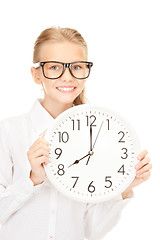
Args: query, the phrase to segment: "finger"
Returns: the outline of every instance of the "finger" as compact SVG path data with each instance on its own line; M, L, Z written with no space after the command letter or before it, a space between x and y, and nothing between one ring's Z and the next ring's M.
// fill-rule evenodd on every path
M144 157L145 159L145 157L148 153L148 151L147 150L143 150L138 156L138 158L137 156L138 160L142 160Z
M43 163L46 167L49 163L49 160L48 160Z
M49 152L50 148L49 147L46 143L42 142L38 142L40 143L35 144L33 150L34 152L34 150L38 150L40 148L44 149Z
M40 136L42 137L39 137L35 143L39 142L43 142L47 144L48 145L49 145L48 141L44 138L44 135Z
M29 149L28 153L30 154L34 154L34 156L37 151L41 151L42 155L43 153L43 151L48 153L49 155L50 148L44 144L41 143L41 144L33 146L31 146L33 147Z
M145 180L148 180L150 176L150 171L148 171L144 173L139 176L136 176L137 178Z
M37 161L36 164L37 164L38 161L38 165L42 165L43 164L47 165L49 162L49 158L46 157L46 156L43 156L39 157L35 160Z
M49 158L45 156L42 156L33 158L32 159L31 163L30 161L32 168L32 170L35 169L35 172L37 170L41 167L43 167L43 163L44 163L48 164L49 162Z
M47 158L44 156L40 157L42 159L40 160L44 162L40 164L44 164L46 167L49 163L49 158Z
M34 157L38 157L43 156L49 157L49 151L45 149L42 147L39 148L32 152L32 156Z
M138 162L139 163L135 165L135 169L139 170L140 169L144 166L150 162L150 158L149 157L145 157L144 159Z
M140 169L141 170L136 171L136 176L139 176L145 173L146 172L151 170L152 169L152 165L150 164L148 164L146 165Z
M44 137L46 133L47 129L45 131L39 135L39 137L45 138Z
M44 142L49 145L48 141L45 139L44 138L45 135L47 130L44 131L44 132L39 135L39 138L33 143L42 142L40 141Z
M43 143L38 144L40 145L35 145L31 147L27 153L28 156L29 154L29 157L35 157L40 156L44 154L44 155L49 156L49 154L50 148Z
M30 151L34 151L34 150L39 148L39 146L45 146L43 147L47 146L49 149L49 145L48 141L42 138L37 139L32 145L31 145L29 149Z

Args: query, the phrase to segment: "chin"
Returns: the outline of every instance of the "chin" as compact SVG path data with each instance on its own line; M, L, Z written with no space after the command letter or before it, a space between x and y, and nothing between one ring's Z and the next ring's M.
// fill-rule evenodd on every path
M66 98L62 99L62 97L59 101L60 103L65 104L69 104L74 103L72 102L76 99L74 98Z

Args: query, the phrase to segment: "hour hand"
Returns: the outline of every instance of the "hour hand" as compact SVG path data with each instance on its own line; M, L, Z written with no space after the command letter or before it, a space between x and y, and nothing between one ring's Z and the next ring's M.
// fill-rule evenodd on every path
M88 157L88 159L86 164L87 166L90 159L91 155Z
M73 165L78 164L81 160L90 155L90 153L88 153L88 154L78 160L75 160L75 162L69 166L68 167L68 168L72 166Z

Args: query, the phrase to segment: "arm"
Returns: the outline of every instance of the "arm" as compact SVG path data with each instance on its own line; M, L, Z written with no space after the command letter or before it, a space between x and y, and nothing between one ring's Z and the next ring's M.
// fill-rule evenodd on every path
M14 165L13 165L9 139L4 122L1 122L0 125L0 224L2 224L15 212L32 196L33 190L33 185L32 181L28 178L24 180L24 177L23 179L15 180L13 182L13 173Z
M18 168L18 166L14 166L12 158L13 152L12 154L10 143L9 132L6 131L7 127L6 128L4 122L0 122L0 167L1 165L0 172L0 225L4 223L10 216L18 210L32 197L34 192L42 186L42 184L46 178L46 174L44 169L43 164L48 164L49 160L49 147L46 145L49 143L44 140L44 135L36 140L32 145L27 153L27 156L30 163L31 169L30 173L26 174L27 175L20 178L16 178L14 174L14 168Z

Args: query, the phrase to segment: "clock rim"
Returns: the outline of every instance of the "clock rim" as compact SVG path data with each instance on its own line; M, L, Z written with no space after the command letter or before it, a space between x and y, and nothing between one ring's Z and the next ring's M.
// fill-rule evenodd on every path
M74 111L77 111L82 108L84 111L84 108L89 109L87 108L97 109L97 108L102 111L107 112L118 118L120 120L126 125L134 139L136 139L135 144L135 150L137 155L138 157L138 152L140 149L140 143L137 135L135 130L131 124L128 120L123 118L121 114L115 112L107 108L96 105L90 104L83 104L75 106L74 106L64 111L64 112L57 116L57 118L53 120L53 124L48 128L44 137L47 141L49 141L49 137L52 130L56 124L62 120L64 120L62 119L68 115L66 114L74 113ZM105 197L97 199L86 199L85 196L80 198L79 198L73 194L70 194L70 192L64 191L63 188L59 188L59 185L57 181L53 178L52 177L50 170L50 169L47 164L47 166L43 165L47 175L47 177L50 181L53 186L60 192L67 197L73 200L81 202L90 203L95 203L104 202L108 200L112 199L119 195L124 191L125 191L130 184L131 184L134 179L136 175L136 170L132 172L128 181L124 183L120 189L119 187L119 190L110 194ZM136 161L138 164L138 159L135 159L134 161L136 165Z

